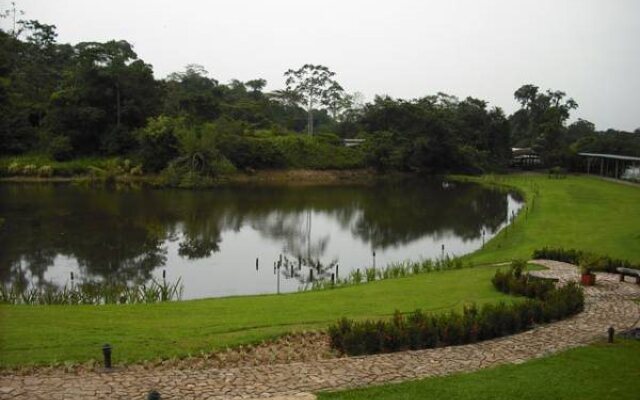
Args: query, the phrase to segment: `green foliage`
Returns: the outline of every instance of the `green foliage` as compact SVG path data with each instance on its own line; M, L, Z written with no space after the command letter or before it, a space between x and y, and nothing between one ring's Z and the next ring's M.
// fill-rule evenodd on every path
M167 167L168 163L179 155L179 143L178 139L179 131L183 129L181 120L162 116L157 118L153 118L148 121L147 126L137 132L137 136L139 144L139 156L145 171L154 172L158 172Z
M38 176L45 178L52 177L54 172L53 168L50 166L46 165L39 168L38 169Z
M215 125L217 149L237 168L243 170L287 168L340 169L371 167L381 172L398 171L429 173L458 172L476 174L486 171L502 171L509 165L512 145L532 147L539 152L547 166L559 165L573 170L582 166L577 151L608 152L634 154L640 152L640 134L614 131L597 132L591 122L579 120L567 127L566 122L577 103L560 91L541 91L535 85L524 85L513 94L523 107L508 118L500 108L489 108L486 101L469 97L463 100L441 93L408 101L377 96L370 104L361 105L356 94L347 94L334 78L335 74L325 66L306 64L299 69L286 71L286 89L265 93L266 81L260 78L221 84L201 66L192 64L162 80L154 79L152 66L139 58L128 41L83 42L73 45L56 43L56 27L34 21L18 21L22 34L16 37L0 30L0 155L45 151L54 161L66 161L78 157L140 155L145 173L159 173L179 156L177 129L205 131L208 125ZM345 137L364 137L368 142L359 149L345 149L339 138L330 131ZM313 137L294 137L306 129L318 133ZM259 135L261 131L280 132L268 137Z
M154 303L168 301L180 300L182 296L183 286L180 278L175 282L171 282L151 280L148 284L130 284L107 282L84 282L68 286L60 287L53 285L40 286L24 285L16 285L10 286L0 285L0 304L51 305L86 305Z
M550 168L548 172L548 177L558 179L566 177L567 172L564 168L557 166Z
M62 162L63 161L67 161L71 159L73 155L73 150L70 138L66 136L55 136L49 141L47 150L49 155L53 160Z
M364 282L373 282L377 280L382 280L408 277L412 275L461 269L466 268L473 268L474 264L470 262L464 263L461 258L445 256L445 258L433 260L428 259L413 261L409 260L401 262L393 262L383 267L358 269L352 270L346 278L341 279L334 283L330 282L327 278L316 278L310 288L314 290L340 287L342 286L357 285ZM301 289L308 290L307 285Z
M328 144L314 137L295 135L288 135L286 136L275 137L272 139L273 146L285 155L286 166L292 168L325 169L351 169L363 167L363 155L360 149L354 148L350 148Z
M360 123L364 131L370 132L366 146L368 155L367 160L369 165L382 172L393 170L433 173L449 172L454 171L476 173L486 169L499 169L507 166L510 158L509 125L501 109L487 109L487 103L478 99L468 98L462 101L452 96L439 94L410 101L396 100L389 97L376 97L373 103L367 104L362 112Z
M314 107L324 106L331 110L334 118L342 107L344 96L344 91L334 78L335 73L329 70L326 66L309 64L306 64L296 70L289 69L285 74L286 80L286 91L292 94L291 99L300 106L307 108L308 118L308 124L307 128L310 135L314 134Z
M481 307L473 305L465 307L462 313L451 312L443 314L431 314L418 310L407 316L397 311L391 320L373 320L357 321L343 318L328 328L332 348L350 355L372 354L471 343L515 333L531 328L535 324L563 319L582 311L584 307L584 296L582 290L578 285L571 283L557 289L550 282L528 279L527 275L522 274L522 262L515 262L508 273L497 271L494 277L494 284L498 290L527 296L529 299L511 304L501 303L495 304L486 304Z
M393 170L399 170L402 166L402 154L399 148L395 145L393 132L380 132L373 135L365 142L365 159L368 165L380 172L387 172Z
M576 139L571 146L572 150L577 153L580 152L595 153L616 154L631 156L640 157L640 132L627 132L610 129L603 132L587 131L576 136Z
M89 176L95 173L96 170L103 170L112 169L118 166L119 170L118 175L130 173L136 166L131 165L126 169L124 163L116 158L97 158L89 157L77 158L67 161L62 162L56 161L47 155L37 154L29 154L27 155L15 156L0 158L0 175L17 176L24 176L24 166L30 166L28 169L31 176L51 177L52 176L62 177L81 176ZM140 166L137 166L140 171Z
M600 255L585 251L573 249L555 248L544 247L544 248L534 250L533 255L533 259L546 259L564 262L587 268L591 271L601 271L615 273L618 268L629 268L640 269L640 264L630 262L629 260L619 259L604 255Z
M526 266L526 262L520 260L512 262L510 270L505 272L501 271L497 271L492 280L494 287L501 292L513 295L517 295L546 300L554 290L554 285L552 281L535 278L523 273Z

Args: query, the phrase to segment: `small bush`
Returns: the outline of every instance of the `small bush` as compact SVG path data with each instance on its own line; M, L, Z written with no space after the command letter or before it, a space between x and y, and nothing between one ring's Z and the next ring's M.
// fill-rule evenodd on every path
M376 269L374 268L365 268L365 274L366 280L367 282L371 282L376 280Z
M616 273L618 268L629 268L640 269L640 264L634 264L627 260L619 259L574 249L553 248L543 247L545 248L535 250L533 254L533 259L545 259L569 263L583 267L592 271L599 271Z
M130 173L131 175L136 176L141 176L143 175L143 171L142 166L136 166L132 168L131 167Z
M20 164L16 162L12 162L7 168L7 173L10 175L17 175L21 173L22 172L22 168Z
M49 155L53 160L58 161L66 161L70 160L73 156L73 149L70 138L66 136L54 136L50 141L47 147L47 151Z
M355 270L350 272L349 276L349 280L353 283L358 284L362 282L363 280L363 275L359 268Z
M47 165L39 167L38 170L38 176L45 178L50 177L54 175L54 171L52 167Z
M26 164L22 169L22 174L26 176L36 176L38 172L38 169L36 165L32 164Z

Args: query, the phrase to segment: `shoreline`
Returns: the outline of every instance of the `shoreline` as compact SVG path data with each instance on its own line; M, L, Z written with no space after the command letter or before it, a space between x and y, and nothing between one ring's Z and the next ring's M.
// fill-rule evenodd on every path
M242 172L217 177L208 187L213 187L231 184L278 184L297 185L336 184L367 184L381 179L404 178L415 175L403 173L379 174L370 169L338 170L325 170L292 169L288 170L261 170L250 173ZM106 178L96 178L86 175L75 175L66 177L58 176L48 177L26 176L8 176L0 177L0 183L98 183L105 182ZM113 177L116 183L146 184L162 188L168 186L160 182L160 175L145 175L141 176L125 175Z

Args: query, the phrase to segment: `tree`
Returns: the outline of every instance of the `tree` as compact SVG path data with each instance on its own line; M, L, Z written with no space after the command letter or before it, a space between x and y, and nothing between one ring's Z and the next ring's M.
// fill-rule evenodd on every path
M208 72L200 65L194 64L190 64L185 67L185 71L173 73L169 76L165 84L164 112L169 115L174 116L183 116L195 123L211 121L219 117L221 113L221 105L223 94L223 90L219 85L218 81L208 77Z
M327 103L332 103L331 98L335 98L339 92L343 92L342 87L332 78L336 75L326 67L321 65L306 64L297 70L289 69L284 75L286 78L286 91L297 93L301 106L306 107L308 118L308 134L313 135L313 111L316 106L326 106Z
M250 88L251 89L253 94L257 96L257 95L261 93L262 89L266 86L267 82L265 79L254 79L246 82L245 81L245 86Z
M23 10L19 10L16 8L16 4L13 0L11 3L11 8L0 11L0 18L6 18L11 19L12 23L12 30L10 35L17 39L21 32L18 28L20 21L17 20L17 16L26 14Z
M514 97L521 105L521 109L511 116L513 145L525 147L534 147L540 154L545 164L550 165L563 164L567 158L568 147L566 122L570 115L571 110L576 109L579 105L571 98L566 98L566 92L548 90L542 93L536 85L526 84L515 91Z
M110 154L121 154L131 150L135 143L131 130L144 126L148 118L156 114L159 108L160 93L158 85L154 78L151 66L138 59L130 44L124 41L110 41L105 43L93 42L83 42L75 46L72 58L64 72L64 77L50 97L49 110L46 117L46 130L54 136L60 135L70 137L75 154L85 154L99 152Z

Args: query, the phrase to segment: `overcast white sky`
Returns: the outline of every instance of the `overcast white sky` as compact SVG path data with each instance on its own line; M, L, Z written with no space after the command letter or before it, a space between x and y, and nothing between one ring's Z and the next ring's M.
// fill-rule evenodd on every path
M640 0L443 0L439 1L381 0L229 0L207 1L185 0L16 0L18 8L26 11L26 18L57 25L60 42L99 41L124 38L133 44L138 55L153 66L157 77L163 77L191 63L201 64L219 81L226 82L233 78L244 80L260 77L267 79L269 91L284 86L283 71L308 63L323 64L335 71L339 82L349 91L360 91L370 100L376 94L388 94L394 97L413 98L441 91L461 97L472 96L485 99L511 113L516 107L512 92L524 83L565 91L581 105L574 116L590 120L600 129L613 128L632 130L640 127ZM0 0L3 10L9 6L9 0Z

